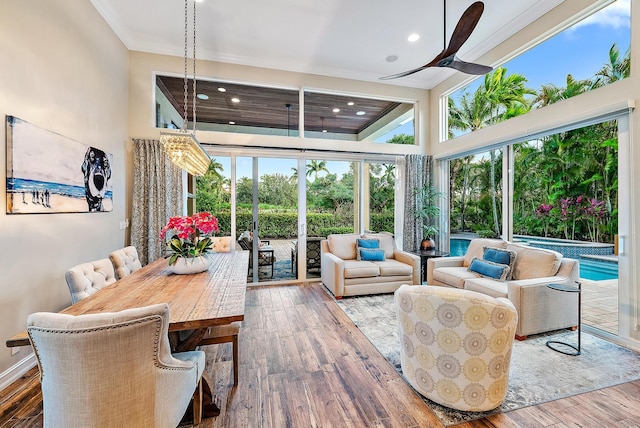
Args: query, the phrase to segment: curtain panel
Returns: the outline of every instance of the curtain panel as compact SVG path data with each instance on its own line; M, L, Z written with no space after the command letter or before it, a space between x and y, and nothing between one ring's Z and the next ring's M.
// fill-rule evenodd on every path
M404 179L404 200L405 218L403 230L403 248L408 251L418 250L423 237L422 221L416 218L416 214L421 208L416 196L416 192L423 187L432 183L432 156L428 156L413 154L405 156Z
M166 246L159 236L160 232L170 217L183 215L183 205L184 195L182 170L171 162L162 148L159 140L133 139L133 191L131 233L131 243L136 247L140 259L143 265L164 256Z

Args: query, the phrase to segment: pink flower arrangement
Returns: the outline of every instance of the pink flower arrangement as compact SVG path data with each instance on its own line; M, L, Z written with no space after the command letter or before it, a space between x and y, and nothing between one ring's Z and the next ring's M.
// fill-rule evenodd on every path
M173 252L169 260L169 265L173 265L179 257L192 258L201 256L208 253L212 248L212 242L208 235L219 231L218 219L209 212L200 212L189 216L183 216L171 217L163 228L160 233L160 238L164 239L168 232L172 230L175 233L167 243L168 248Z

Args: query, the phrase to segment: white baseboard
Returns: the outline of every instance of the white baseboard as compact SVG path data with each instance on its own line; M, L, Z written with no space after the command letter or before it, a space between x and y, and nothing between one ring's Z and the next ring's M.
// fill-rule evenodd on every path
M0 374L0 391L1 391L17 380L22 376L29 370L37 364L37 361L34 353L30 353L27 357L24 358L14 365Z

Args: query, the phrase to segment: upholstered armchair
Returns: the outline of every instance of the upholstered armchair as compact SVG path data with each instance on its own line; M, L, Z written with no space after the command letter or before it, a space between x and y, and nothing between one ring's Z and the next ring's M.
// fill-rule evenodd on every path
M65 278L70 291L72 304L75 303L109 285L116 281L114 267L109 259L103 259L81 264L69 269L65 274Z
M133 246L128 246L114 251L109 254L109 258L113 265L115 272L116 279L124 278L142 267L136 248Z
M201 421L202 386L201 379L205 363L205 354L201 350L171 354L168 341L169 309L166 303L117 312L75 316L55 313L34 313L27 318L27 331L39 364L43 401L44 427L120 428L125 427L174 428L179 424L193 396L194 425Z
M511 355L518 315L512 303L507 298L496 298L472 291L438 286L416 286L402 285L395 293L395 304L399 330L402 374L415 390L427 398L442 405L464 411L486 411L496 408L503 402L506 395Z

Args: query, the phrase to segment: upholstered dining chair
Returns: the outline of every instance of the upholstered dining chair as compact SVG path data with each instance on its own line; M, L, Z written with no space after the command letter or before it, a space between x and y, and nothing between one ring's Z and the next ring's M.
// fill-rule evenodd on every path
M415 390L430 400L451 408L464 411L487 411L498 407L506 397L511 355L518 315L513 304L507 298L495 298L478 292L441 286L417 286L403 285L395 291L395 307L399 328L401 364L403 375Z
M200 423L202 408L202 387L201 380L205 363L204 351L193 351L171 354L168 339L169 309L166 303L112 313L104 313L75 316L55 313L36 313L28 316L27 331L39 364L45 427L121 428L127 426L155 428L161 427L174 428L179 424L193 396L193 424Z
M104 287L113 283L116 281L114 267L109 259L102 259L91 262L80 264L69 269L65 274L65 278L70 291L72 304L77 302L100 290Z
M212 242L212 247L213 251L218 252L227 252L231 251L231 243L232 241L231 236L215 236L210 238Z
M109 258L113 265L115 272L116 279L124 278L142 267L136 248L133 246L128 246L114 251L109 254Z

